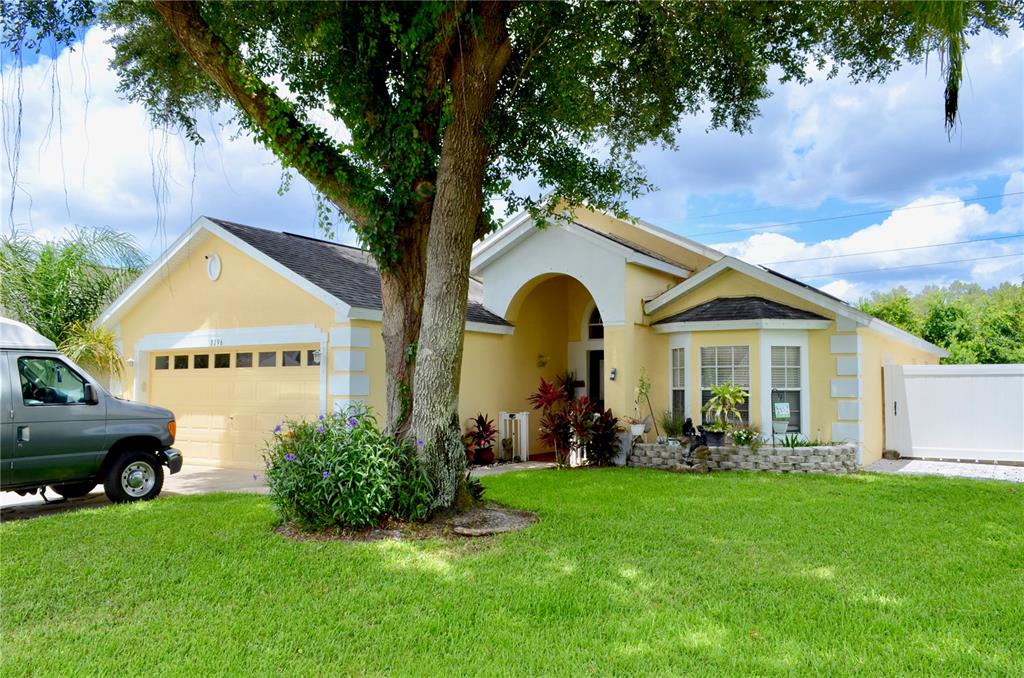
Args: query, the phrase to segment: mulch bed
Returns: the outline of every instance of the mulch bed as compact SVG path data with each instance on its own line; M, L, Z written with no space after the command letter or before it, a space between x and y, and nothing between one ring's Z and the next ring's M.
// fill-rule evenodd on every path
M412 523L396 521L389 521L377 527L361 530L334 528L318 532L303 531L291 524L275 526L274 531L283 536L298 541L362 541L442 539L460 541L522 530L539 520L536 514L508 508L492 502L483 502L462 513L437 516L425 523Z

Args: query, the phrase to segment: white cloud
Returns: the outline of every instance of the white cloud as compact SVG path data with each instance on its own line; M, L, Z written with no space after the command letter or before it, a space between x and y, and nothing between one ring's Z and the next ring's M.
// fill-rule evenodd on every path
M1019 278L1024 269L1024 238L1003 238L1008 235L1024 234L1024 195L1006 196L998 210L989 212L981 204L970 204L948 194L928 195L912 201L883 220L842 237L809 243L775 232L754 234L743 240L713 245L717 249L755 264L764 264L781 272L820 284L825 291L848 300L856 300L874 289L882 289L902 284L912 289L959 279L990 285ZM1003 193L1011 193L1024 189L1024 172L1016 172L1007 180ZM900 267L996 256L1003 258L905 270ZM842 277L842 272L874 271ZM965 243L950 246L924 247L946 243Z
M1024 152L1024 31L1015 27L1005 39L988 33L974 39L966 57L967 76L960 94L960 123L950 141L943 127L943 83L937 67L906 65L885 82L852 84L842 77L829 80L814 72L815 81L806 87L795 83L776 86L774 96L762 103L762 115L752 122L753 133L742 136L723 130L706 131L707 115L684 121L678 152L650 147L641 153L641 160L659 191L632 203L639 214L659 214L667 203L685 203L687 198L742 193L765 205L810 208L830 198L853 202L907 203L912 197L955 187L958 195L967 195L961 184L982 177L1005 175L1022 168ZM660 222L681 225L679 210L666 212Z
M118 76L106 67L112 54L105 31L93 27L73 52L64 49L55 60L45 57L23 69L22 125L18 183L12 225L9 210L10 164L5 162L3 181L3 219L5 227L31 230L42 237L56 237L71 225L106 225L133 233L150 254L158 253L199 215L216 216L249 224L315 235L316 215L312 188L297 175L288 194L278 197L282 167L267 149L222 127L230 116L200 114L206 145L196 148L179 136L153 129L142 106L125 102L116 91ZM16 72L5 63L3 78L5 152L13 152L13 107L16 103ZM347 242L355 241L352 232L344 228L342 235ZM337 136L345 133L335 126L328 131ZM55 86L59 87L59 108L57 102Z

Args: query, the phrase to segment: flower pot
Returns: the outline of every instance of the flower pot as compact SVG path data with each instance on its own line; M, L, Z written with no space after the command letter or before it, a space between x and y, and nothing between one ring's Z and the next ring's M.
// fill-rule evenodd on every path
M486 465L493 463L494 459L493 447L477 449L475 455L475 460L477 464Z
M705 430L706 437L708 446L719 447L723 446L725 438L725 433L721 431L715 431Z
M643 435L646 427L643 423L638 424L632 424L630 427L631 432L634 437L638 437Z
M787 432L789 425L789 420L773 420L772 425L774 435L775 434L784 434Z

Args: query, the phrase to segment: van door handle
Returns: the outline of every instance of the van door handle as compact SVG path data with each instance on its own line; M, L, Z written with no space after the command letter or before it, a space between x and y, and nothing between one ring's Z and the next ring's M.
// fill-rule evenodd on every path
M17 426L17 442L30 442L30 426Z

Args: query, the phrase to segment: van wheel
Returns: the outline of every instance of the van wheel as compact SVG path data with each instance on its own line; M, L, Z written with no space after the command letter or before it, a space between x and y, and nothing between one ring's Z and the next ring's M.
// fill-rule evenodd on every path
M139 451L122 454L111 466L104 483L104 488L107 496L113 503L120 503L153 499L161 492L164 477L162 466L152 453Z
M82 481L84 482L69 483L50 486L53 491L66 499L71 499L83 497L87 495L96 487L96 483L91 481Z

